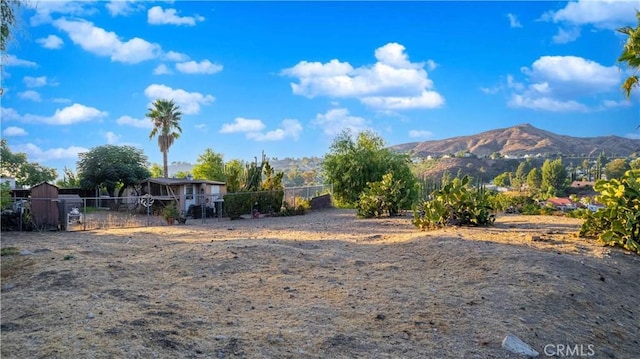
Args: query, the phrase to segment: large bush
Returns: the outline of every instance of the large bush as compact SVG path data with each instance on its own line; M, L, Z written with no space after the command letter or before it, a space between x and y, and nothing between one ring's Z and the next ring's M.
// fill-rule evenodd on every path
M466 176L461 179L457 178L440 189L433 192L431 200L423 202L414 209L414 215L413 224L417 227L423 230L437 228L442 226L453 225L487 226L493 223L495 217L491 214L492 209L489 203L487 194L483 188L475 189L469 188L469 177Z
M393 173L386 173L381 181L369 183L367 188L360 196L359 201L357 206L358 210L358 216L366 218L379 217L385 214L392 216L397 215L401 209L406 209L410 207L413 196L411 195L415 192L415 188L406 188L408 184L405 181L394 179Z
M224 206L226 214L228 215L230 219L237 219L244 214L251 214L254 209L258 210L261 213L278 213L282 206L282 202L284 195L284 191L280 190L281 191L257 192L238 192L231 194L224 195Z
M600 194L594 199L606 207L588 215L580 230L580 236L586 237L590 236L597 237L607 245L620 246L626 249L640 254L640 170L628 170L620 179L604 180L597 181L594 188Z

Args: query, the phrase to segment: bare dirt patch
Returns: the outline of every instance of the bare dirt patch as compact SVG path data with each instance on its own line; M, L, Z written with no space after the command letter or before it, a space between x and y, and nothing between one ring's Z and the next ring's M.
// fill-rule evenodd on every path
M185 225L57 233L2 233L2 247L14 246L33 253L27 256L3 257L1 350L2 358L83 358L87 357L204 358L508 358L513 356L499 347L503 336L513 333L542 353L546 344L592 346L596 358L637 358L639 354L640 313L637 305L640 294L640 257L575 237L580 220L547 216L501 216L492 228L451 228L428 232L417 231L406 217L358 221L351 210L323 210L303 216L232 221L215 220L205 224L192 220ZM18 269L5 276L6 260L27 260L28 264L15 264Z

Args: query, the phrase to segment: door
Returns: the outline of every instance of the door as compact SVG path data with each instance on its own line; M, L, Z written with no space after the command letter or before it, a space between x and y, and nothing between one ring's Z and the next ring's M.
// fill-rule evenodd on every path
M185 198L185 206L184 210L186 211L188 210L190 205L195 205L196 203L194 195L195 187L196 186L192 184L188 184L184 186L185 190L185 194L184 192Z

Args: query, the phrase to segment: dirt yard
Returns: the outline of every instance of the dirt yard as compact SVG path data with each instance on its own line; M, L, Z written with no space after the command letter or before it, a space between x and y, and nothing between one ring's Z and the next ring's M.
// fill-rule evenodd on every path
M574 237L581 220L547 216L500 216L492 228L451 228L421 233L410 224L410 217L370 220L356 220L354 211L331 209L296 217L209 221L190 220L184 225L78 232L2 233L2 247L16 247L30 253L2 257L1 328L1 358L510 358L517 357L501 348L501 340L511 332L544 355L560 345L583 348L581 353L596 358L640 358L640 256Z

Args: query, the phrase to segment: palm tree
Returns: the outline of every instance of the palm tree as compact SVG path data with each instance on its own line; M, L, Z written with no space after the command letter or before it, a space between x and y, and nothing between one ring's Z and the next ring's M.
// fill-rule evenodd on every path
M629 26L618 29L617 31L628 36L628 38L624 46L623 51L617 61L620 62L626 62L628 66L632 69L633 74L626 79L622 86L622 88L628 99L630 97L633 87L640 86L640 79L638 75L640 68L640 11L636 11L636 15L638 20L638 25L635 29Z
M160 150L163 154L163 170L164 178L168 178L168 163L167 154L175 139L179 138L180 134L182 130L179 124L182 114L178 106L171 100L157 99L148 110L149 111L145 116L149 118L153 123L154 127L149 136L149 140L158 135L158 143Z

